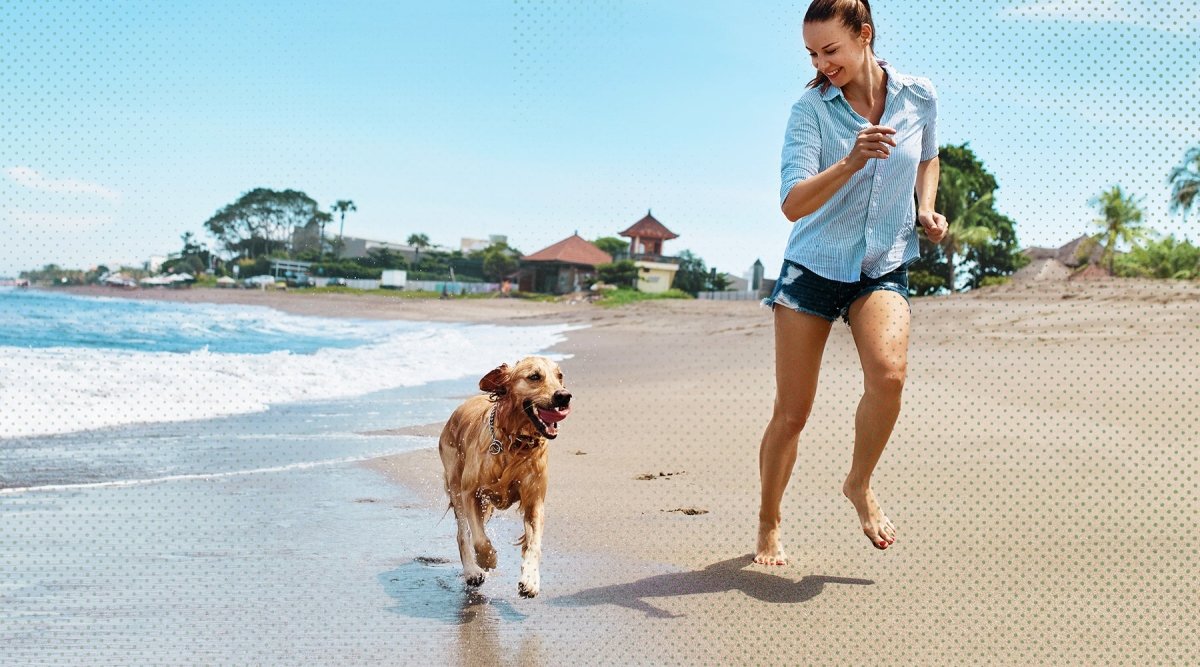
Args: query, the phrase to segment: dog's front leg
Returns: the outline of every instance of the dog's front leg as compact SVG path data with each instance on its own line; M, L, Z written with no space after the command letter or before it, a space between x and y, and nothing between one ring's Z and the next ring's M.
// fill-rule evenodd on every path
M543 523L543 500L539 498L525 506L524 517L524 534L522 540L522 562L518 590L519 594L523 597L535 597L540 591L540 571L541 543Z
M497 564L497 555L494 548L485 532L482 499L467 491L463 491L460 495L461 501L467 511L467 519L470 529L475 555L475 565L483 570L490 570L495 568Z
M457 540L461 562L463 567L463 575L468 586L478 586L482 584L485 578L485 572L476 564L471 543L471 532L468 518L470 510L470 505L463 502L463 494L459 493L452 496L452 506L454 511L457 529Z

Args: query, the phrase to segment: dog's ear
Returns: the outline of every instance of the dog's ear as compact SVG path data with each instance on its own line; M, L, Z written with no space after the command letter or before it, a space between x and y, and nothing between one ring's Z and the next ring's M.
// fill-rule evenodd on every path
M479 388L484 392L498 396L503 395L507 392L507 388L509 381L508 364L502 364L486 374L479 382Z

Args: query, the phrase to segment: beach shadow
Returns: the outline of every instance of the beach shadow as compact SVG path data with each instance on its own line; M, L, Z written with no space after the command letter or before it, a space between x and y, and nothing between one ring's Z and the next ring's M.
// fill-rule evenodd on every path
M654 618L672 618L679 617L647 602L646 598L662 598L737 591L766 603L777 604L796 604L806 602L821 594L827 584L874 585L873 580L817 575L807 575L798 580L791 580L764 569L744 569L752 563L753 553L710 564L702 570L651 576L634 582L589 589L550 600L554 604L566 606L616 605L643 612Z
M517 611L507 600L492 599L475 589L467 588L459 575L459 566L438 559L420 558L378 575L378 579L386 594L396 602L386 610L406 616L434 620L449 624L476 625L489 619L516 622L524 620L527 616Z

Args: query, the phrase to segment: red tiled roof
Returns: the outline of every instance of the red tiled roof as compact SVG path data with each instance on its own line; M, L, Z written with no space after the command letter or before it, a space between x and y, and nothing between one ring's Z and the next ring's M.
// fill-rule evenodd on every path
M649 210L647 215L626 230L619 233L621 236L660 239L667 240L677 238L679 235L672 232L650 214Z
M521 261L546 262L556 262L592 266L609 263L613 261L611 256L590 242L575 234L546 248L522 257Z

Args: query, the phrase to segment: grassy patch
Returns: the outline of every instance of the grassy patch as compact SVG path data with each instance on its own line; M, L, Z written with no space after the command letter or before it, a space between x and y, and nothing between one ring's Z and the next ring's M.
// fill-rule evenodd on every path
M542 302L554 302L558 301L560 297L556 295L550 294L531 292L521 292L515 291L511 293L512 297L529 301Z
M673 288L663 293L650 293L624 288L605 292L595 303L605 307L616 307L642 301L664 299L694 299L691 295L678 289Z
M324 286L326 287L294 288L291 290L298 293L310 293L368 295L407 299L437 299L441 297L441 293L437 291L421 290L373 289L361 289L342 286ZM473 293L452 296L451 299L486 299L497 298L497 293L493 292Z

